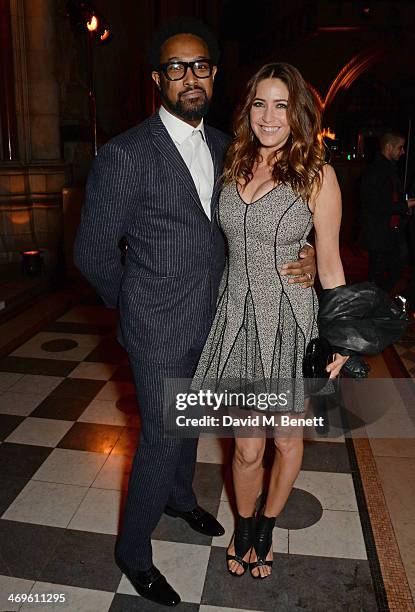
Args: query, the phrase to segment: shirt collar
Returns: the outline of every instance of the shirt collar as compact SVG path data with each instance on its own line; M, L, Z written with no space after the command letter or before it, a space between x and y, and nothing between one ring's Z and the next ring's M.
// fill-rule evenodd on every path
M206 140L204 130L203 117L198 126L194 128L184 121L178 118L168 111L164 106L160 106L159 115L170 136L176 143L181 144L188 138L190 137L195 130L200 130L204 139Z

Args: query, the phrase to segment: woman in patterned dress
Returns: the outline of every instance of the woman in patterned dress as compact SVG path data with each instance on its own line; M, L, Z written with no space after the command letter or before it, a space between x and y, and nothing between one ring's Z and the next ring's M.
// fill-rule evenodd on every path
M283 262L297 259L298 250L305 244L310 229L314 225L318 275L324 289L346 284L339 252L339 233L341 217L341 196L334 169L325 162L320 135L320 113L314 98L298 70L289 64L275 63L264 66L249 81L246 93L236 114L235 135L225 162L224 183L218 210L218 219L227 241L228 263L222 281L215 318L192 383L193 388L215 387L227 380L250 382L262 380L269 392L271 381L290 380L296 382L291 405L279 409L293 413L304 412L304 387L302 377L302 362L308 342L318 335L316 321L318 304L314 288L303 289L284 276ZM265 578L272 573L272 531L276 518L282 511L301 467L303 452L303 436L278 434L274 438L276 450L267 496L261 515L255 518L255 503L262 488L263 472L262 463L265 446L265 437L236 437L232 468L238 516L235 532L227 551L228 570L235 576L240 576L249 568L253 578ZM327 369L331 378L337 376L346 358L336 354Z

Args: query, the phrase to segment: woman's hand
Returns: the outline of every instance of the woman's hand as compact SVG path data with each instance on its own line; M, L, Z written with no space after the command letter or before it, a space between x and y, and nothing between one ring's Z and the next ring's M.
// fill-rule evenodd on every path
M326 371L331 373L330 374L330 379L337 377L341 369L344 364L349 358L349 356L345 356L338 354L340 353L335 353L333 357L334 357L334 360L326 367Z

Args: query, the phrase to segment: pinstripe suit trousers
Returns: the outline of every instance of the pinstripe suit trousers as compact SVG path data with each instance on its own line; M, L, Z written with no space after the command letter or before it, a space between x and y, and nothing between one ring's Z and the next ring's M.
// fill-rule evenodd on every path
M130 363L134 376L141 420L140 440L134 459L130 477L128 494L121 533L117 543L117 553L129 567L140 570L147 570L152 563L151 535L158 523L166 504L183 511L191 510L198 504L192 488L195 467L198 440L193 438L180 440L164 437L163 428L163 395L165 378L186 378L192 376L196 364L186 367L178 366L142 363L130 356Z

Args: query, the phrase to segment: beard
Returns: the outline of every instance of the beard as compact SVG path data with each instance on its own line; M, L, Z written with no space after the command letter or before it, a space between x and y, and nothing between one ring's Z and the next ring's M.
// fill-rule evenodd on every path
M186 93L190 91L200 91L202 94L201 99L190 100L182 99L180 93L176 102L174 102L170 99L168 97L162 89L160 93L163 104L177 116L185 120L201 120L207 113L209 109L209 101L206 92L200 88L193 88L184 91L181 93Z

